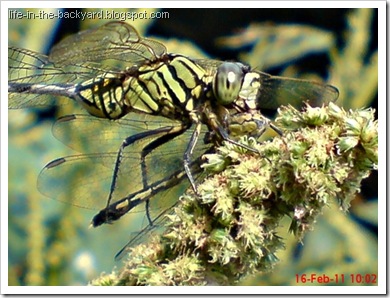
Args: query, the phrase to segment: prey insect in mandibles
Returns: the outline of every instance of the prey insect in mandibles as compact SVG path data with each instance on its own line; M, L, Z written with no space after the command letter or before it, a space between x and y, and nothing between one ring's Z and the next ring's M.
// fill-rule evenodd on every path
M52 48L48 56L24 49L8 47L9 74L8 81L9 108L22 108L54 104L56 96L64 96L79 102L90 115L71 115L60 118L53 127L54 134L65 143L86 154L65 157L50 162L42 171L38 179L38 186L43 194L83 207L94 208L99 205L101 210L92 220L92 225L96 226L114 221L144 202L150 224L177 201L168 197L170 191L184 191L190 184L196 192L196 179L201 173L201 156L222 141L236 143L230 134L230 124L243 116L247 118L262 108L275 109L284 104L301 107L304 102L316 106L336 100L339 94L335 87L314 82L274 76L264 73L237 62L226 62L207 59L194 59L178 54L168 53L164 45L154 40L141 37L133 27L123 22L110 22L98 28L71 35ZM72 186L73 196L67 197L62 190L67 175L78 177ZM94 174L83 177L83 166L88 161L103 167ZM109 198L104 199L98 190L105 178ZM80 140L76 141L67 133L67 129L78 131ZM264 122L255 122L260 130ZM91 179L89 184L84 179Z

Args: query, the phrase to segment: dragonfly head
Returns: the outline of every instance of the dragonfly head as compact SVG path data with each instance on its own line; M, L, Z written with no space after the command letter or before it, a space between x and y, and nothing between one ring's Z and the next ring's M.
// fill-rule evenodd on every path
M242 111L252 110L256 109L260 86L260 76L258 72L250 71L250 67L241 63L235 62L223 62L218 68L213 81L213 89L214 95L219 103L224 106L227 106L233 104Z
M214 95L219 103L224 106L228 105L234 102L238 97L244 80L245 74L249 71L249 67L241 63L229 62L223 62L218 68L213 81L213 91Z

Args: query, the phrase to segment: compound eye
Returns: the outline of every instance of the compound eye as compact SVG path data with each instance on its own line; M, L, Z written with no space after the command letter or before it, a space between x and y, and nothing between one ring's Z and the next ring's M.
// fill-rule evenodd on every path
M240 92L244 76L243 65L239 63L225 62L218 67L213 83L213 89L214 95L219 103L223 105L227 105L231 103L236 100Z

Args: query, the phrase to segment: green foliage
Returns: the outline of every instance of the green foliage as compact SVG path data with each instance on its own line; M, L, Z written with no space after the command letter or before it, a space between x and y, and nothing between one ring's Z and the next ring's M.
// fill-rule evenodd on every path
M348 31L345 34L345 46L341 49L334 49L330 52L332 61L332 67L330 71L331 76L330 79L336 86L340 86L340 98L337 103L345 108L360 108L369 106L372 98L378 91L378 52L377 50L372 53L368 52L372 33L370 28L374 12L374 9L355 9L350 12L347 18Z

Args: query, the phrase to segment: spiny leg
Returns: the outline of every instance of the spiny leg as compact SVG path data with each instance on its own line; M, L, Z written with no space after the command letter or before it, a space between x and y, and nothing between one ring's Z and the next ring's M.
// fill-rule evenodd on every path
M276 126L272 123L270 121L269 125L271 129L272 128L279 136L283 136L283 132Z
M256 150L243 144L241 144L232 139L231 138L228 132L231 130L236 132L236 135L241 136L245 135L254 136L256 139L262 136L266 129L268 127L274 130L278 135L283 136L282 131L277 127L268 119L262 115L256 112L255 113L251 112L245 112L239 113L232 115L228 115L225 120L224 126L218 122L216 114L212 112L209 112L209 123L212 129L225 141L248 150L259 154L266 158L269 162L269 159ZM240 129L241 125L245 128L246 123L251 123L255 125L249 125L246 130L244 129Z
M111 203L112 197L116 187L118 175L120 167L123 157L123 153L126 147L127 147L142 139L146 138L166 132L168 132L173 128L171 127L164 127L158 129L147 131L134 135L127 137L122 143L118 151L115 163L112 179L110 187L110 191L107 202L107 208ZM141 162L141 168L142 166L142 160Z
M195 128L192 134L190 141L184 154L183 163L184 161L184 168L188 178L195 193L196 194L198 194L195 182L195 180L192 175L190 165L191 167L191 159L193 152L194 149L197 143L201 130L201 126L203 125L199 122L195 124Z
M228 133L224 127L218 122L217 117L214 112L209 112L208 115L209 119L209 124L214 131L225 141L235 145L246 149L253 152L258 153L258 151L252 148L245 145L239 143L231 139Z
M147 180L147 172L146 159L147 155L151 153L152 151L170 141L183 133L188 129L189 125L182 124L184 125L171 127L169 130L165 131L164 130L165 134L158 138L153 141L143 148L141 152L141 172L143 185L143 189L149 188L149 184ZM152 225L152 222L150 214L150 201L148 198L145 203L146 215L150 225Z

